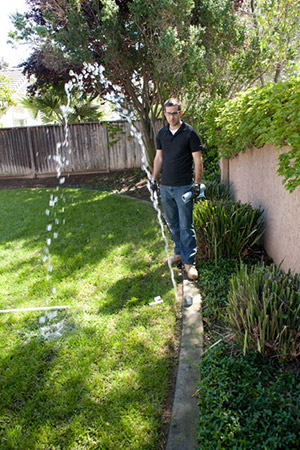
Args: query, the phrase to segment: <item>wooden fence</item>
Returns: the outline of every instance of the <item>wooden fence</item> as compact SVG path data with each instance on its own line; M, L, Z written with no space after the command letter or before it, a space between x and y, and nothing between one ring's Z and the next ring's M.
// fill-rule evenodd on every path
M141 149L137 141L130 135L130 125L122 120L113 122L76 124L69 126L68 146L62 146L65 136L64 126L50 125L32 127L6 128L0 129L0 177L27 177L31 178L56 175L62 165L63 173L70 174L106 172L125 169L141 167ZM135 122L138 129L139 123Z

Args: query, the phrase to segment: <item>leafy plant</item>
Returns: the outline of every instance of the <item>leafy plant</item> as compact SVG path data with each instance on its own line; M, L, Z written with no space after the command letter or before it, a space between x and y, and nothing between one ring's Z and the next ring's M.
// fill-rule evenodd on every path
M200 409L198 438L199 444L198 450L251 450L255 449L268 450L297 450L300 437L299 433L300 384L296 374L265 364L260 355L251 353L245 357L228 354L225 344L219 344L206 353L201 360L198 396Z
M240 271L232 279L228 299L228 324L235 336L236 340L243 348L244 354L251 350L256 350L262 354L275 355L283 360L297 359L300 355L300 274L293 275L289 272L287 274L273 264L269 266L253 266L249 271L246 266L242 265Z
M223 318L226 306L227 306L227 299L230 283L230 279L233 273L235 273L238 269L238 260L226 259L219 260L216 266L213 261L206 261L201 263L201 270L199 270L199 281L201 289L202 302L202 306L205 316L217 320Z
M40 117L43 123L55 123L62 124L66 121L62 109L67 103L67 97L63 89L56 87L49 87L46 92L35 97L24 97L21 102L22 105L29 110L35 118ZM93 104L95 95L83 94L76 92L72 96L70 100L70 105L68 113L68 123L93 122L99 121L104 114L98 109L100 108L99 104Z
M204 183L206 187L205 192L205 197L210 200L230 200L230 189L228 185L226 183L220 182L216 180L205 180Z
M243 204L232 201L215 201L205 200L196 204L194 214L194 223L198 244L202 252L204 257L217 260L221 258L237 257L242 254L243 250L254 245L262 236L264 231L264 226L261 217L263 211L254 208L249 204Z
M0 73L0 116L5 113L8 107L14 105L15 103L14 98L13 100L13 95L15 92L10 85L12 80L6 77L4 73Z
M216 145L219 149L221 156L232 158L240 152L244 152L246 148L252 146L261 147L265 144L274 144L279 150L286 146L290 146L289 150L279 155L279 174L283 176L283 181L288 191L292 192L300 183L300 143L299 120L300 98L300 77L294 77L289 80L240 93L237 97L225 103L223 100L212 104L210 110L207 114L207 128L206 133L209 145Z

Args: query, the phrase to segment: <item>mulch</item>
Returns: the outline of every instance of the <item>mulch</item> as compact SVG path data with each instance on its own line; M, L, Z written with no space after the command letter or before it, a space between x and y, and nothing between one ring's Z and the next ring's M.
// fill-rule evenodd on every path
M0 178L0 189L34 188L56 188L57 186L72 187L84 187L97 190L111 191L142 200L150 201L150 195L147 186L147 180L143 171L136 169L107 173L81 174L64 175L65 182L60 186L58 178L54 176L50 177L22 178L18 178L4 177Z

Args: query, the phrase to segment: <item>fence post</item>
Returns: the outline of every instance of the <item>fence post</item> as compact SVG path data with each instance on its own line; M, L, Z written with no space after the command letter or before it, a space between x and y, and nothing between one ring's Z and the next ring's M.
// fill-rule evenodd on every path
M30 127L27 127L27 133L28 147L30 159L31 167L31 178L35 178L36 176L36 169L35 160L34 156L32 143L31 136Z
M105 126L107 142L106 149L105 147L104 151L106 154L107 166L107 170L109 174L110 172L111 166L110 162L109 145L109 138L108 125L107 127L108 122L103 123L102 121L102 126Z

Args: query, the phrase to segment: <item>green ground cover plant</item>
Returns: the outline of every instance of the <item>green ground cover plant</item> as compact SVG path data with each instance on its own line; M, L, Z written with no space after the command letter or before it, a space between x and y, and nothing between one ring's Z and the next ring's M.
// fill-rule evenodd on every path
M240 261L232 258L218 260L217 265L214 260L200 261L199 279L199 283L202 295L202 307L204 316L211 321L223 320L225 313L226 315L227 299L230 283L231 275L238 271Z
M219 190L213 187L208 201L197 203L195 220L198 236L209 235L208 241L200 240L202 247L197 262L199 270L199 286L201 290L205 345L203 355L200 361L200 373L198 394L199 410L198 450L251 450L255 449L276 450L298 450L300 433L299 331L299 275L286 274L276 267L256 244L250 252L247 245L237 254L230 252L226 258L211 245L209 255L206 248L213 243L213 235L225 244L229 233L233 237L229 248L235 248L235 244L242 241L246 226L236 227L232 215L228 214L230 219L226 220L221 208L216 208L219 199ZM233 210L240 206L231 201ZM247 221L246 214L239 222ZM255 219L252 226L255 230Z
M1 450L74 450L103 449L157 450L163 443L162 418L174 367L177 324L173 289L169 274L163 265L164 247L156 217L151 205L104 192L81 189L62 189L62 196L54 189L16 189L0 191L0 309L70 304L70 310L60 311L54 319L42 312L30 312L0 315L0 432ZM62 337L55 339L44 339L42 331L44 326L61 327ZM155 307L148 305L159 294L165 302ZM46 323L39 323L43 316Z
M299 276L284 273L273 265L257 264L257 258L247 256L239 260L226 258L218 261L217 265L212 260L202 260L199 269L199 279L202 298L204 325L205 324L204 340L205 344L203 356L200 361L200 371L198 396L200 413L198 437L200 450L251 450L255 448L270 450L297 450L300 437L300 429L299 330ZM245 335L247 339L247 351L244 356ZM241 323L239 329L235 323Z
M295 450L299 449L300 429L300 383L294 372L273 367L253 352L245 357L230 354L230 349L222 343L212 349L203 356L200 365L201 376L199 382L198 396L200 408L199 431L199 450L251 450L255 449L268 450Z

